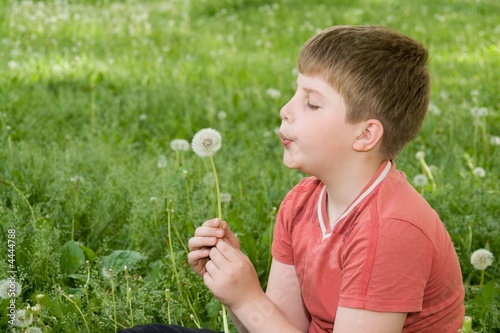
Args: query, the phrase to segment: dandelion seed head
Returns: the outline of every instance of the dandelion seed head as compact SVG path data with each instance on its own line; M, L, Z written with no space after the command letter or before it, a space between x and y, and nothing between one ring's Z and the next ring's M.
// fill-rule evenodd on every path
M227 117L227 113L224 111L219 111L217 115L218 119L221 120L225 120Z
M488 109L484 107L479 107L475 106L477 107L473 107L470 112L471 112L471 115L475 118L479 118L484 117L488 115Z
M490 140L491 145L498 146L500 146L500 136L492 136L491 135Z
M5 279L0 281L0 299L7 299L11 298L11 296L17 297L21 294L22 288L22 286L16 281L8 279Z
M187 140L183 139L175 139L171 141L170 146L172 150L177 151L188 151L190 148L190 144Z
M37 304L31 307L31 311L35 314L39 313L41 309L41 308L40 304Z
M210 128L206 128L197 132L193 138L191 145L192 149L198 156L203 157L210 157L214 155L221 148L222 144L222 139L221 135L217 130Z
M430 103L428 107L428 111L430 114L439 115L441 114L441 110L434 104Z
M472 171L473 175L478 177L481 178L485 177L486 173L484 169L481 167L475 167Z
M140 121L144 121L148 118L147 114L142 113L142 114L139 115L139 119Z
M428 179L426 175L422 174L419 174L414 177L413 181L416 186L423 187L427 185Z
M28 327L26 331L26 333L42 333L42 330L40 328L36 327Z
M167 160L166 156L162 155L161 154L158 158L157 167L160 168L165 168L167 165Z
M423 151L419 151L415 154L415 158L418 160L425 158L425 152Z
M14 324L19 327L26 327L30 325L33 321L33 316L31 313L27 313L27 310L21 309L16 312L16 316Z
M230 203L232 198L231 194L229 193L220 193L220 199L222 203Z
M270 98L275 99L275 100L280 98L281 96L281 92L279 90L272 88L270 88L266 90L266 93Z
M215 178L213 174L211 173L209 173L205 175L203 179L203 183L210 186L215 186Z
M494 257L493 255L489 250L485 249L479 249L475 251L471 255L470 259L471 263L477 271L478 270L484 270L490 266L492 265Z

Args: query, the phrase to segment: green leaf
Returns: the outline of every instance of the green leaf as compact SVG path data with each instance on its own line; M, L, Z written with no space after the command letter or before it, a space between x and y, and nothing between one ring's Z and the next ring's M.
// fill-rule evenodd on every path
M85 255L79 244L73 241L68 241L59 249L60 257L60 262L61 270L65 275L69 275L75 273L85 262Z
M112 269L116 272L120 272L124 270L124 266L128 266L127 267L129 271L137 268L140 264L148 259L148 257L139 253L139 252L128 250L115 250L107 256L103 257L101 261L102 268L106 269Z

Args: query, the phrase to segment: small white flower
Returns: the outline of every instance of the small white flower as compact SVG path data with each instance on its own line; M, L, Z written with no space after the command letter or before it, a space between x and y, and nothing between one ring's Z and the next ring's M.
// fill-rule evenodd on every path
M422 174L419 174L415 176L413 181L416 186L423 187L427 185L428 180L426 175Z
M167 165L167 160L166 156L162 155L160 155L158 159L157 166L159 168L165 168Z
M221 148L222 144L222 139L221 135L217 130L210 128L206 128L197 132L193 138L191 145L192 149L198 156L203 157L210 157L214 155Z
M266 94L273 99L279 99L281 96L281 92L279 90L272 88L270 88L266 90Z
M484 249L479 249L475 251L471 255L470 259L471 263L477 271L478 270L484 270L490 266L492 265L494 257L492 253L488 250Z
M490 140L491 145L498 146L500 146L500 136L492 136L491 135Z
M485 177L486 173L484 169L480 167L475 167L472 171L473 175L481 178Z
M423 151L419 151L415 154L415 158L418 160L423 159L425 156L425 152Z
M0 299L7 299L12 298L13 295L15 297L14 298L19 296L22 290L22 287L17 281L8 279L5 279L0 281Z
M190 144L187 140L183 139L175 139L171 141L170 146L172 150L177 151L188 151L190 148Z
M142 113L142 114L139 115L139 120L141 121L145 121L147 118L148 117L147 114Z
M14 324L19 327L26 327L30 325L33 321L33 316L30 312L28 317L25 310L23 309L17 311L15 316L16 316Z
M232 197L230 193L225 193L221 192L220 195L220 199L222 203L227 203L231 202Z

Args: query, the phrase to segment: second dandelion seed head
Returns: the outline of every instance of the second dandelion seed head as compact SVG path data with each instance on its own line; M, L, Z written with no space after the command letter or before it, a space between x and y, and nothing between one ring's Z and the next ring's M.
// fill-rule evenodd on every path
M210 157L214 155L221 148L222 144L222 139L221 135L217 130L210 128L206 128L197 132L193 138L191 145L192 149L198 156L203 157Z

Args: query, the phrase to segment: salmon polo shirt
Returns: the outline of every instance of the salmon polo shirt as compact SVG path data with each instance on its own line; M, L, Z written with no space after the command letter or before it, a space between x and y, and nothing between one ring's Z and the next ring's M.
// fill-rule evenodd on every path
M458 258L448 233L436 213L413 187L408 183L404 174L396 169L394 162L388 161L383 163L372 179L336 223L330 223L327 216L327 192L324 184L315 177L305 178L289 192L281 204L275 227L272 252L274 259L285 264L294 265L299 281L304 303L311 317L309 333L333 332L337 306L385 312L408 312L402 332L455 333L461 326L464 315L464 290Z

